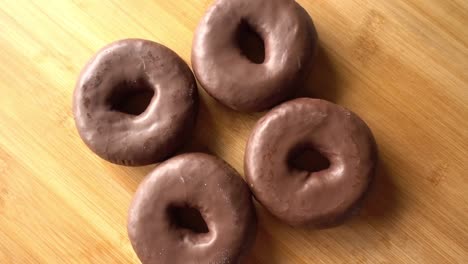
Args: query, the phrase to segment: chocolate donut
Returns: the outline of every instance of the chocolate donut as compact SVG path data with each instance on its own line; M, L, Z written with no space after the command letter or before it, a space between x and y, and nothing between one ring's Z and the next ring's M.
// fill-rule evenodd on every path
M199 153L192 153L176 156L162 163L146 177L139 187L134 197L129 211L128 224L128 233L133 247L143 264L154 263L186 264L191 263L211 263L215 264L232 263L241 263L254 241L256 228L256 217L250 191L247 185L235 170L222 160L210 155Z
M101 157L111 162L126 165L145 165L160 161L176 151L181 144L185 142L192 132L196 118L198 106L198 97L195 79L187 64L175 53L163 45L151 41L138 39L128 39L115 42L101 49L90 61L82 71L74 91L73 109L76 126L81 137L88 147ZM134 102L133 106L126 104L126 100L139 96L140 100ZM145 104L144 99L148 105L145 110L140 108Z
M257 200L269 210L273 215L291 225L303 225L308 224L322 226L339 223L357 204L366 192L373 177L377 157L375 141L369 128L357 115L342 107L323 100L306 98L300 98L282 104L273 109L259 120L249 138L246 149L244 166L246 178ZM310 171L295 167L292 162L297 152L312 149L318 152L328 159L329 167L318 171Z
M192 54L192 65L195 75L202 86L209 94L225 105L239 111L259 111L264 110L284 100L294 92L311 62L317 46L317 34L310 18L305 10L293 0L217 0L209 9L201 21L196 31L193 43ZM265 49L264 61L258 64L248 59L243 53L236 40L248 28L258 33L263 40Z

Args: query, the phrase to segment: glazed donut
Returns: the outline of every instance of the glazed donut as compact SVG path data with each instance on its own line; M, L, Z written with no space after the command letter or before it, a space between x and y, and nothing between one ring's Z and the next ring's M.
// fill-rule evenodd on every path
M236 264L241 263L252 245L255 237L256 225L256 217L250 191L247 185L236 171L223 161L213 156L200 153L191 153L177 156L162 163L146 177L137 190L129 211L128 224L128 233L133 247L143 264L154 263L186 264L191 263L211 263L216 264L231 263ZM197 213L204 220L196 220Z
M366 192L373 177L377 158L375 141L369 128L357 115L342 107L323 100L306 98L299 98L282 104L274 108L259 120L249 138L246 149L244 166L246 178L256 199L276 217L291 225L309 225L325 226L339 222L352 211ZM292 166L291 158L295 155L296 150L314 149L329 160L329 168L317 171L309 171Z
M292 0L217 0L209 9L199 24L194 37L192 52L192 66L196 77L205 91L226 106L239 111L261 111L271 107L284 100L292 94L298 86L298 82L302 81L305 71L310 65L317 46L317 34L312 22L306 11L298 4ZM244 55L236 42L236 36L240 30L244 30L246 26L251 28L259 34L264 41L265 51L265 57L263 63L257 64L251 61Z
M127 39L115 42L101 49L84 68L79 78L74 91L73 109L76 126L81 137L88 147L101 157L111 162L126 165L145 165L160 161L176 151L190 136L195 123L198 106L198 97L195 79L187 64L174 52L162 45L151 41L138 39ZM135 113L133 108L121 106L125 100L134 94L149 94L150 102L146 110Z

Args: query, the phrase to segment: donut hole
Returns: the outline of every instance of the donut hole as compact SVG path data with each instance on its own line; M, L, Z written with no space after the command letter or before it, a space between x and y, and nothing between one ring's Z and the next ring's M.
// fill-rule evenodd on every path
M172 226L177 229L185 229L190 231L196 234L204 234L210 232L207 225L199 210L194 208L187 205L179 206L173 205L168 207L168 213L171 225Z
M299 147L295 149L290 153L288 161L290 167L300 170L311 172L316 172L330 168L330 163L329 159L325 157L322 153L311 147L305 146L307 147Z
M262 64L265 59L265 50L264 41L260 35L254 30L246 20L241 20L237 30L236 37L237 44L240 50L242 55L246 57L250 62L257 64Z
M154 91L148 81L143 78L139 78L139 79L131 81L127 80L119 82L113 89L113 91L108 101L111 107L111 111L116 111L124 113L131 115L137 116L141 114L146 110L150 103L154 95Z

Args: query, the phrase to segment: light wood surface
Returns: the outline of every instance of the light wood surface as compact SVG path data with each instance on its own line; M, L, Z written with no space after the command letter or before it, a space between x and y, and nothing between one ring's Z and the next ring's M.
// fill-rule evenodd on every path
M356 112L368 123L375 135L379 148L380 160L375 187L367 199L359 216L336 228L321 230L287 227L258 206L259 228L256 242L249 260L249 264L321 263L468 263L468 0L403 0L387 1L359 0L353 1L299 0L314 20L320 36L320 47L316 63L301 94L327 99L345 106ZM133 37L150 39L168 45L189 63L193 31L211 0L154 0L150 1L110 0L44 0L40 1L4 0L0 2L0 263L139 263L127 238L126 219L129 202L140 181L154 166L131 168L111 164L98 158L83 144L76 131L71 111L71 97L76 78L81 68L97 49L114 40ZM187 149L205 150L220 156L242 173L244 148L251 128L262 113L248 115L229 111L202 92L202 103L195 139Z

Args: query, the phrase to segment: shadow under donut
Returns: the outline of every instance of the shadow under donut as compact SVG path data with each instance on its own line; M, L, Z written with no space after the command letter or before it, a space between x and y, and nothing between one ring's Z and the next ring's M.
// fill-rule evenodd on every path
M320 35L315 27L311 17L303 7L299 5L299 7L303 15L308 19L311 26L315 28L316 32L317 49L311 62L304 70L304 76L302 81L298 85L298 89L292 98L305 97L324 99L335 103L338 101L342 86L342 82L336 68L335 64L336 64L324 46L320 41Z
M371 185L369 192L364 199L361 206L361 211L356 219L351 220L349 224L363 224L372 223L380 226L386 224L389 220L399 214L403 206L397 198L398 196L398 189L392 178L390 170L387 167L384 160L379 160L377 166L375 178Z
M339 101L339 98L342 91L342 82L339 74L336 69L334 60L328 53L323 46L319 43L317 52L311 66L310 65L305 74L304 80L294 95L293 98L304 97L308 97L322 99L334 102Z
M245 264L282 264L281 259L279 255L281 250L281 245L277 243L270 233L272 231L268 229L269 224L265 222L265 217L272 217L268 211L262 207L259 203L255 201L254 203L257 214L257 229L256 238L253 246L246 260Z
M210 150L209 146L216 143L214 142L218 137L212 117L208 106L206 100L205 95L199 88L199 108L195 127L191 137L189 139L184 145L174 156L184 153L197 152L202 152L207 154L216 155L212 150Z

